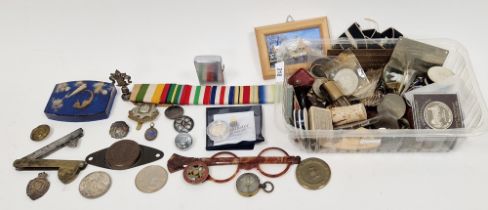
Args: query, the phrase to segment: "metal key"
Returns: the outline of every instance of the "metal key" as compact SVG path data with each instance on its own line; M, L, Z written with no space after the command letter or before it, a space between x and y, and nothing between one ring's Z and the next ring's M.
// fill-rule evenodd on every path
M70 182L76 178L79 172L85 168L87 164L85 161L73 160L41 159L65 146L76 147L78 141L83 135L83 129L79 128L71 133L55 141L50 144L45 146L22 158L14 161L13 166L18 170L58 170L58 178L65 184Z

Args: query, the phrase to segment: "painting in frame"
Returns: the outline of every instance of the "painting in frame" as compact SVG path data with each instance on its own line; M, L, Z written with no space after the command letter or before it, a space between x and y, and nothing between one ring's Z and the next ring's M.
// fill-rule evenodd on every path
M273 79L275 76L275 71L274 64L279 61L282 61L285 55L290 55L291 51L298 58L302 57L301 59L297 59L291 64L287 62L285 69L285 74L290 74L301 68L307 68L307 63L304 58L307 53L318 53L325 55L330 46L329 42L330 38L329 34L327 18L324 17L290 22L265 26L255 28L255 33L257 42L262 73L264 79ZM313 40L315 42L320 41L320 44L312 44Z

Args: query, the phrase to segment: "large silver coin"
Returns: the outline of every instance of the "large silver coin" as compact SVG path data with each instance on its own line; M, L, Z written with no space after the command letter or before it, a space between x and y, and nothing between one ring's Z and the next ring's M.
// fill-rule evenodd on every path
M168 178L168 174L167 172L163 167L155 165L151 165L144 168L137 174L135 180L135 184L138 190L145 193L152 193L157 191L164 187L167 182Z
M428 103L423 111L423 115L424 119L428 126L434 129L445 129L449 128L452 124L454 119L453 117L453 113L449 106L442 102L438 101L435 101Z
M388 94L383 97L383 98L382 102L378 105L377 110L379 114L381 114L387 112L397 119L399 119L405 114L406 110L406 105L404 99L400 96L396 94Z
M296 178L300 185L307 189L316 190L321 188L325 186L329 182L331 175L330 168L326 162L318 158L308 158L301 161L301 163L297 166L296 171Z
M111 185L111 179L108 173L101 171L97 171L89 174L82 179L79 185L79 191L80 193L83 197L92 199L93 198L97 198L105 194L109 189Z
M333 76L333 79L343 94L343 95L348 96L352 95L356 90L358 87L359 83L359 79L357 75L354 71L354 70L347 68L340 70Z

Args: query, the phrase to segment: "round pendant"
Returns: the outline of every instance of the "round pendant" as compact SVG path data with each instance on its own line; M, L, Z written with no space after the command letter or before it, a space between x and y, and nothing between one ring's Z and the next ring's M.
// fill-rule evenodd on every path
M93 198L97 198L105 194L109 189L111 185L111 179L108 173L101 171L97 171L89 174L82 179L79 186L79 191L80 193L83 197L92 199Z
M187 133L191 131L193 129L194 123L193 119L187 116L182 116L174 120L174 129L179 133Z
M146 140L152 141L152 140L156 139L158 134L158 130L155 128L154 127L154 123L151 123L150 128L149 128L146 130L144 135Z
M27 195L33 200L35 200L43 196L48 190L50 186L49 180L48 182L47 177L47 173L43 172L38 174L38 177L31 180L29 182L27 186L26 191Z
M110 128L109 133L112 138L119 139L126 137L129 131L129 127L127 123L123 121L117 121L113 123L112 124Z
M50 128L48 125L44 124L42 124L33 129L30 136L31 140L35 141L39 141L43 140L48 136L50 132Z
M191 135L190 135L186 133L181 133L177 135L175 139L175 144L178 148L183 150L188 149L192 144L192 140L193 142Z

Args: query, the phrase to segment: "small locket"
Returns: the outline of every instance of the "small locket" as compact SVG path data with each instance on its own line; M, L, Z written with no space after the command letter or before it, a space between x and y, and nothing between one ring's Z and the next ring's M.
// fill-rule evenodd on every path
M33 200L35 200L41 197L49 190L50 184L48 180L47 179L47 173L43 172L38 174L38 177L35 178L29 181L26 190L27 195Z
M158 131L155 127L154 129L155 124L153 123L151 123L149 128L145 131L145 139L151 141L157 138L158 132Z

